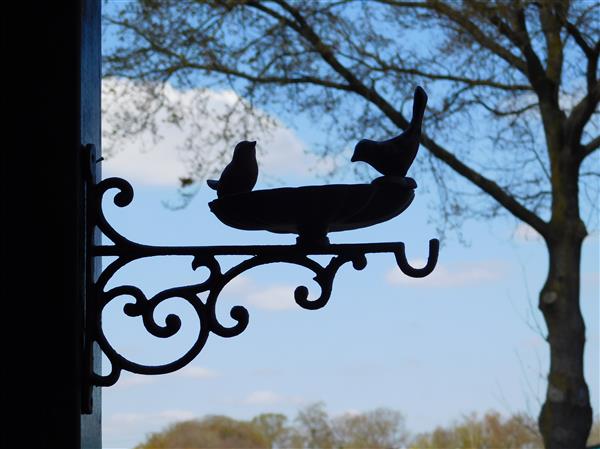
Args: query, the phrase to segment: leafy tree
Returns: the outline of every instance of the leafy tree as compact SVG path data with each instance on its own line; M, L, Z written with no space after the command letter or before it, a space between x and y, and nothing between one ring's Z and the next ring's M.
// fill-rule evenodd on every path
M307 406L299 411L294 421L296 425L288 431L289 439L283 444L277 447L294 448L321 449L394 449L403 447L408 440L408 433L405 428L403 416L400 412L385 408L380 408L363 413L347 414L332 418L326 413L324 403L320 402Z
M410 449L530 449L539 449L543 447L543 441L536 428L534 420L524 415L515 415L505 420L497 412L489 412L479 419L475 414L465 417L461 421L448 428L437 427L434 431L418 436L410 446Z
M252 113L254 104L268 105L291 114L309 114L327 130L332 140L323 148L326 153L341 142L354 142L362 137L385 138L408 126L405 106L417 82L431 94L421 143L427 151L421 168L432 172L440 191L440 211L451 224L463 217L488 217L507 212L542 235L548 251L549 274L539 293L539 307L545 320L550 353L547 395L537 421L547 449L584 448L592 420L589 392L583 373L585 326L580 308L580 257L583 242L588 233L580 199L598 184L598 104L600 97L597 60L600 53L599 2L580 0L507 0L485 1L402 0L326 1L246 0L162 1L142 0L125 4L107 23L115 27L119 41L105 59L106 75L144 80L149 91L136 112L120 121L121 128L133 132L147 128L165 104L161 95L165 81L191 87L210 79L219 86L230 85L245 99L231 108ZM221 136L232 140L241 121L231 122L232 114L223 114ZM188 183L208 170L204 163L184 183Z
M209 416L199 420L186 421L170 425L165 430L151 434L135 449L251 449L255 448L300 449L398 449L407 447L411 449L540 449L543 445L542 439L533 419L527 415L517 414L504 419L498 412L490 411L480 418L475 413L465 417L448 427L439 427L429 432L410 438L401 413L387 408L379 408L368 412L329 417L323 403L314 403L300 410L295 420L289 424L285 414L265 413L257 416L250 421L241 421L222 416ZM593 431L588 444L595 443ZM598 420L594 424L597 439Z
M264 413L254 417L251 421L252 425L263 435L268 442L271 449L284 447L290 436L290 430L287 424L287 418L284 414L270 413Z
M342 449L392 449L403 448L408 441L408 433L405 428L404 423L404 419L401 413L397 411L385 408L379 408L372 411L361 414L348 414L335 418L332 425L336 447Z
M139 445L134 449L190 449L194 448L203 449L266 449L270 448L268 440L250 422L239 421L223 416L210 416L200 420L193 420L181 422L171 425L163 431L149 435L145 442Z
M328 415L325 409L324 403L321 402L312 404L299 411L295 419L296 429L296 433L299 441L303 441L303 447L310 449L333 449L336 447L333 429Z

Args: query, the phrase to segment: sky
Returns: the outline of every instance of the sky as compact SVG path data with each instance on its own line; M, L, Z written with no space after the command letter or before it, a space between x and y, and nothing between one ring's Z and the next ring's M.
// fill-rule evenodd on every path
M404 413L408 430L417 433L448 424L466 414L494 409L506 415L524 411L536 415L544 395L548 356L542 316L537 310L537 293L545 278L547 267L544 245L534 231L509 219L466 222L462 230L467 240L466 246L451 234L442 242L438 265L430 277L414 280L401 274L391 254L368 255L368 266L360 272L345 264L338 272L329 304L321 310L309 311L297 307L293 299L294 287L307 284L313 296L319 293L309 270L282 264L254 268L228 285L219 300L218 313L223 323L234 324L227 314L233 305L243 305L251 313L248 328L238 337L226 339L212 334L200 355L182 371L160 376L141 376L124 372L116 385L103 389L103 439L105 448L130 448L172 422L218 413L245 420L264 412L281 412L292 418L301 407L323 400L331 416L389 406ZM210 211L207 203L216 198L215 192L203 185L187 208L175 210L164 205L177 203L177 179L185 173L185 154L177 149L186 131L185 121L179 129L165 123L161 132L165 137L154 145L134 138L103 163L103 177L119 176L128 180L136 190L133 204L121 209L113 205L108 192L103 205L110 223L125 237L140 243L162 245L293 244L295 236L231 229L220 222ZM175 298L159 308L158 317L177 312L184 321L180 333L167 341L150 337L138 321L121 313L127 297L114 299L103 315L105 333L117 349L132 360L150 364L167 363L187 349L199 327L190 307ZM302 126L293 129L283 124L270 136L258 135L260 177L255 190L286 185L321 184L313 155L306 154ZM388 222L363 229L329 234L333 243L404 241L412 265L424 264L429 239L438 237L426 189L417 188L415 201L404 213ZM587 325L586 374L596 412L599 406L598 234L596 230L584 243L582 271L582 308ZM141 287L148 296L167 288L199 282L203 275L190 269L191 257L159 257L129 264L117 273L109 286L129 284ZM232 258L223 258L223 267L236 263ZM223 92L215 94L215 101L226 101ZM171 95L187 95L174 89Z
M219 298L218 315L223 324L233 324L227 313L237 304L247 308L251 319L244 333L229 339L211 335L199 356L182 370L162 376L141 376L123 372L116 385L102 389L103 448L128 449L143 441L148 433L162 430L170 423L217 413L244 420L265 412L279 412L293 418L299 409L322 400L331 416L388 407L402 412L411 433L433 430L474 411L481 414L493 409L505 415L524 411L536 417L545 394L548 355L543 319L537 308L537 296L547 273L546 249L534 230L505 217L484 221L466 221L461 231L467 243L451 233L443 239L437 267L429 277L414 280L401 274L391 254L367 255L368 267L358 272L347 263L338 271L329 303L322 310L308 311L296 306L292 293L298 285L306 285L314 299L319 287L311 280L313 273L300 267L282 264L253 268L229 284ZM118 176L129 180L136 193L132 204L124 208L115 207L108 192L103 207L110 223L120 234L139 243L158 245L294 244L296 236L235 230L219 222L207 206L217 195L203 183L192 201L183 210L165 207L178 204L177 179L186 175L190 154L180 150L187 132L195 126L207 128L218 125L209 117L194 115L178 126L160 122L159 131L163 138L155 142L149 134L119 143L117 151L102 163L103 177ZM321 176L340 160L319 160L309 151L320 136L306 120L274 117L279 125L272 134L239 135L239 139L258 140L260 176L255 190L287 186L324 184ZM152 364L169 363L187 350L200 326L189 305L179 300L166 301L158 310L158 321L171 312L182 317L182 330L168 341L150 337L138 320L121 313L128 298L116 298L103 313L104 331L114 347L133 361ZM332 243L405 242L409 260L414 266L425 263L429 239L438 237L428 180L417 178L416 198L407 210L391 221L363 229L329 234ZM585 372L595 413L600 410L599 235L595 229L583 244L581 305L586 325ZM149 296L164 289L200 282L205 273L191 270L191 257L158 257L125 265L108 286L136 285ZM236 99L233 91L204 91L215 109ZM171 101L189 105L191 92L168 88ZM349 183L363 182L344 172L333 181ZM239 263L240 258L221 258L223 268ZM225 149L207 145L208 155ZM349 163L351 147L339 155ZM102 101L117 103L107 92ZM110 368L105 358L104 372Z

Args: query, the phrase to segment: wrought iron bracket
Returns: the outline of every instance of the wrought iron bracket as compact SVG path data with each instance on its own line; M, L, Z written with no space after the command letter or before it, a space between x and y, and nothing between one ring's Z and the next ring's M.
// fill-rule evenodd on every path
M176 371L190 363L203 349L211 333L227 338L237 336L245 330L249 322L248 309L238 304L228 312L236 324L227 327L217 319L216 308L219 296L228 283L244 272L258 266L276 263L287 263L304 267L315 273L314 279L322 291L316 299L310 299L308 287L298 286L294 293L295 302L302 308L312 310L323 308L330 299L334 279L340 267L350 262L355 270L363 270L367 264L366 254L392 253L400 270L409 277L425 277L433 271L438 260L439 243L437 239L430 239L428 261L423 268L415 268L407 261L404 242L351 244L289 245L199 246L154 246L136 243L119 234L107 220L102 207L104 195L110 190L117 190L113 199L115 206L124 207L132 202L134 195L133 188L125 179L109 178L97 183L93 182L93 165L97 160L93 148L88 148L91 167L84 167L90 174L86 186L86 209L88 236L88 266L93 267L92 259L108 257L114 258L98 274L88 273L86 300L86 325L85 346L88 360L95 344L110 362L110 372L105 375L95 372L89 363L84 374L89 385L84 394L84 404L88 403L91 386L110 386L115 384L123 370L139 374L157 375ZM181 318L175 314L168 314L162 325L155 320L155 312L158 306L168 299L179 298L188 302L196 313L201 326L194 342L182 356L166 364L150 366L134 362L117 352L103 331L102 314L106 306L117 297L128 297L132 300L122 308L126 316L141 318L145 329L154 337L167 338L174 336L181 329ZM191 269L207 268L209 274L197 283L166 289L148 298L139 287L128 285L107 288L108 283L119 270L129 263L154 256L192 256ZM218 256L248 256L245 260L226 271L221 268ZM310 256L332 256L328 263L321 265ZM97 243L99 232L113 243L108 245Z

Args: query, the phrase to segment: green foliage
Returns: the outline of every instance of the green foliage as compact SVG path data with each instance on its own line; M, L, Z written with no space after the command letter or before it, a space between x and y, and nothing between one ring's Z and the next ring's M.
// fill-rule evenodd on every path
M400 412L386 408L379 408L363 413L348 413L334 418L328 414L323 403L319 402L300 409L291 423L285 415L277 413L263 413L248 421L242 421L222 416L209 416L199 420L186 421L170 425L163 431L150 434L136 449L355 449L398 449L402 448L419 449L543 449L543 444L534 419L526 415L516 414L505 418L493 410L480 418L475 413L467 416L447 427L438 427L432 431L411 438L404 424L404 417ZM588 445L600 443L600 421L596 418Z
M337 418L333 422L334 436L335 434L336 447L347 449L362 449L366 448L375 449L388 449L404 447L408 439L408 433L405 428L404 423L404 419L401 413L397 411L385 408L380 408L361 414L347 414Z
M302 447L325 449L332 449L335 447L333 430L328 415L322 402L308 406L299 412L295 420L298 431L305 443Z
M541 436L537 430L535 421L529 416L518 414L504 419L496 412L488 412L480 419L474 414L467 416L448 428L438 427L434 431L417 436L411 445L409 449L540 449L544 447Z
M171 425L161 432L151 434L144 443L139 445L134 449L246 449L270 449L267 438L249 422L235 420L224 416L210 416L200 420L193 420L181 422Z
M289 438L289 429L287 426L287 418L284 414L270 413L263 413L253 418L251 422L255 429L262 434L268 443L271 449L282 446Z

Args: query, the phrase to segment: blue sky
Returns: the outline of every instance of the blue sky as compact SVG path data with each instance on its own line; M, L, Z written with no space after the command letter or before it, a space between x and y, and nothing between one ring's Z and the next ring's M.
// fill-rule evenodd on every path
M105 448L129 448L142 441L145 435L177 420L220 413L244 420L262 412L283 412L292 418L300 407L322 400L333 415L385 406L404 412L409 430L417 433L456 420L463 414L494 409L506 414L525 410L536 415L544 395L548 357L543 335L543 320L537 309L537 294L548 268L543 244L532 231L507 218L484 222L466 222L462 230L470 245L464 246L451 233L442 245L437 270L426 279L408 279L396 268L392 255L371 255L363 272L346 265L338 273L329 305L318 311L302 310L293 303L293 289L304 284L315 294L319 288L311 282L311 272L294 266L274 265L252 269L230 285L220 299L219 317L227 324L229 308L239 303L250 311L250 326L239 336L227 340L211 334L202 353L183 371L163 376L140 376L124 373L116 385L103 390L103 427ZM164 126L165 139L142 150L139 140L129 141L117 154L103 163L104 177L116 175L129 179L135 190L134 202L123 210L113 206L108 193L104 208L111 223L120 233L136 242L159 245L292 244L295 236L240 231L226 227L210 212L207 203L215 199L215 193L203 185L189 207L175 211L164 207L164 202L176 200L176 176L184 174L183 154L176 149L184 131ZM180 313L184 323L180 334L166 342L149 337L138 321L120 313L126 298L116 299L104 313L105 331L115 346L136 361L164 364L185 350L199 326L189 308L176 300L166 303L158 313ZM390 221L370 228L329 235L333 242L406 241L408 258L417 265L427 257L427 240L437 236L425 180L417 179L416 199L406 212ZM303 153L305 138L312 130L301 125L296 131L282 124L272 137L255 136L263 150L259 163L262 174L256 189L323 182L309 171L316 159ZM587 325L586 372L595 411L599 408L598 335L598 231L586 240L583 256L582 306ZM190 257L162 257L128 265L115 276L113 285L134 284L150 295L166 288L198 282L200 274L190 270ZM278 184L271 175L288 180ZM343 182L359 182L347 177Z
M227 324L230 307L240 304L249 309L250 323L242 334L229 340L211 334L202 353L185 370L162 376L139 376L124 372L116 385L103 389L103 439L105 448L133 448L149 432L158 431L171 422L218 413L245 420L264 412L282 412L293 418L300 407L322 400L331 415L389 407L403 412L409 430L416 433L450 423L464 414L495 409L504 414L525 411L537 416L545 391L548 356L543 319L537 308L537 295L546 277L547 265L545 246L532 230L507 217L484 221L467 221L461 230L469 245L461 244L452 232L442 243L438 266L432 275L423 279L408 279L400 273L391 255L368 255L368 266L360 272L345 264L337 274L331 298L325 309L307 312L294 304L293 289L306 284L313 295L318 292L310 271L288 265L271 265L250 270L227 287L219 301L219 317ZM120 143L118 152L103 162L104 176L122 176L131 182L135 190L134 202L123 210L111 205L109 193L104 207L110 222L123 235L137 242L158 245L292 244L295 236L240 231L226 227L210 212L207 203L215 199L215 192L203 185L187 208L175 211L164 207L164 202L177 203L176 178L186 175L186 153L178 150L193 123L185 120L181 128L161 124L162 141L154 142L150 135ZM239 139L258 140L260 176L256 189L322 183L321 175L338 160L319 161L305 152L321 135L303 117L286 118L272 135L239 135ZM106 334L118 349L139 363L165 363L185 351L199 328L189 307L175 300L165 303L158 314L179 313L183 322L181 333L167 341L150 338L138 321L121 313L127 298L117 299L108 307L103 317ZM406 241L408 258L416 265L426 259L428 240L437 236L435 221L440 219L428 206L434 202L427 173L420 178L410 172L419 184L413 204L401 215L388 222L361 230L330 234L332 243ZM599 235L594 229L583 248L581 304L587 328L586 373L595 413L600 409L599 334ZM197 282L202 273L191 271L189 257L160 257L128 265L117 273L111 285L134 284L150 295L164 289ZM235 99L232 91L208 92L215 106ZM186 103L187 94L171 89L172 99ZM337 177L339 182L361 182L346 172ZM194 117L206 127L216 125L207 118ZM349 161L350 147L339 158ZM236 263L224 257L223 265ZM210 146L208 153L220 150Z

